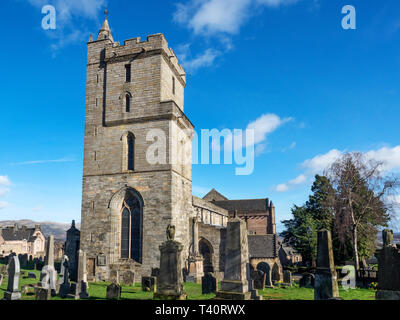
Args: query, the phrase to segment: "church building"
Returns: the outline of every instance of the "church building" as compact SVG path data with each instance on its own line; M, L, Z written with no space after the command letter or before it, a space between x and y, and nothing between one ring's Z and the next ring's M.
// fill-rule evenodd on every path
M149 35L144 42L139 37L126 40L122 45L114 40L106 17L96 40L90 39L87 45L87 70L83 183L80 240L79 247L86 252L88 269L88 280L93 281L109 280L111 270L118 270L120 277L127 270L133 271L138 282L142 276L150 276L152 269L159 267L160 254L159 247L166 239L166 228L170 224L175 226L175 240L183 244L184 275L188 281L200 281L204 272L214 272L219 279L223 276L226 226L229 219L235 212L248 223L249 236L257 236L270 243L271 252L266 252L263 259L280 270L279 259L274 251L276 238L275 223L275 209L269 199L251 200L228 200L214 190L203 199L192 196L192 162L183 160L192 158L191 142L194 126L184 113L184 92L186 84L186 74L177 57L162 34ZM170 161L149 162L148 152L156 141L155 133L163 133L166 142L162 151Z

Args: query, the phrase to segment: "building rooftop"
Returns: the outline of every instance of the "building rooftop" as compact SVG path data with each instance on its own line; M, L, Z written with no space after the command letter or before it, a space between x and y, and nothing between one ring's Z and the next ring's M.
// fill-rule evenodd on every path
M275 234L269 234L265 235L248 235L249 257L252 258L273 258L277 257L277 238Z

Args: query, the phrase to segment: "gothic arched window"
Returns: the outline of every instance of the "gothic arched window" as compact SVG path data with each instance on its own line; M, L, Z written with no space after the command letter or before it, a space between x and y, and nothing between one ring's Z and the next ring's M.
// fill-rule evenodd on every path
M138 195L131 191L128 191L124 201L121 213L121 258L126 259L132 259L140 263L142 262L142 202Z
M133 135L132 134L128 134L127 139L127 169L130 170L134 170L134 155L135 139Z

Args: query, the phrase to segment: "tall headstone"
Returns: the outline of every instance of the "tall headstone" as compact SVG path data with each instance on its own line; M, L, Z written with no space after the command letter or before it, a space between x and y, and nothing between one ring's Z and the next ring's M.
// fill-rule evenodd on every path
M393 239L393 231L386 229L382 231L383 245L382 249L378 251L376 255L378 259L378 289L376 293L376 300L400 300L400 245L395 245L392 243Z
M109 299L120 299L121 295L122 289L120 285L114 282L111 283L111 284L107 286L106 293L106 298Z
M195 216L192 220L192 240L191 251L188 258L188 274L186 277L186 282L202 283L202 278L204 274L203 269L203 258L199 251L199 247L198 242L199 244L198 231L198 221Z
M266 275L263 271L259 270L258 270L256 271L255 271L253 279L254 283L254 288L260 290L264 290L266 282Z
M84 298L88 298L89 296L87 291L88 287L87 276L87 261L86 254L83 250L79 250L78 267L78 276L76 286L75 299Z
M265 283L265 287L269 288L273 288L272 276L272 272L271 268L268 268L266 271L265 276L266 274Z
M221 282L221 287L216 296L217 299L249 300L251 297L251 293L249 290L248 276L249 278L249 266L248 241L246 225L244 221L239 219L235 212L235 217L227 223L225 256L225 267L224 278Z
M37 290L41 292L41 291L50 290L51 294L55 295L57 287L56 280L57 282L57 273L54 267L54 236L50 235L48 238L46 245L46 254L43 267L41 271L40 277L40 281L38 284L41 290Z
M19 285L20 267L19 261L17 255L16 257L15 255L10 258L8 268L8 282L7 291L5 291L4 295L4 299L7 300L20 300L21 298L21 293L20 293L18 285Z
M60 283L59 292L59 296L63 298L65 298L70 294L71 286L70 282L69 281L69 261L67 256L65 255L63 258L61 268L61 272L60 281L63 281Z
M314 300L326 300L339 297L339 293L337 281L337 274L335 269L332 245L331 235L330 231L326 230L319 230L317 238L317 262L315 278L314 296Z
M165 300L182 300L186 299L186 293L184 292L183 283L182 266L181 253L183 248L182 244L174 240L175 227L170 225L167 227L167 241L161 244L159 248L161 253L160 262L160 269L157 278L157 288L154 297Z
M76 228L75 224L75 220L73 220L70 229L66 232L65 253L68 257L69 261L69 272L71 281L77 281L78 270L78 266L79 254L78 254L80 247L80 231Z
M289 270L285 270L283 276L283 283L288 286L292 286L292 274Z

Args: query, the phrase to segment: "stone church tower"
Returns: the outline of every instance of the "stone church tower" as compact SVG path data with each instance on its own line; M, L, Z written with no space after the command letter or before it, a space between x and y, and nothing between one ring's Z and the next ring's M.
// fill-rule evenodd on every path
M86 252L88 260L88 280L109 280L111 270L119 270L119 274L131 269L137 276L149 276L152 268L159 267L159 245L166 240L166 229L169 223L176 226L175 239L184 245L184 252L189 252L190 233L189 222L194 213L192 202L191 134L193 126L184 113L184 90L186 83L186 75L177 58L162 34L148 36L146 42L136 38L126 40L122 46L114 40L106 17L97 39L88 42L83 185L80 248Z

